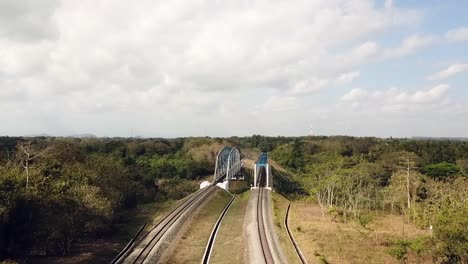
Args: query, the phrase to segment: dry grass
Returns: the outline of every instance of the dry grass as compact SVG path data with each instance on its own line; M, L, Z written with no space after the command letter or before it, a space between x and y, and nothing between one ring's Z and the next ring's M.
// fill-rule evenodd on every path
M275 161L273 159L269 159L269 163L270 163L272 167L281 172L287 172L286 170Z
M244 263L244 246L245 244L243 240L243 225L244 217L251 192L247 191L237 196L226 215L219 230L212 253L210 261L211 263L232 264Z
M168 251L160 262L161 263L200 263L208 240L214 225L226 204L230 200L231 196L223 190L220 189L207 201L203 204L190 221L186 223L186 228L174 243L172 248L168 250Z
M391 246L391 241L398 239L410 239L415 237L428 235L427 231L421 230L407 223L404 224L403 217L399 216L388 215L376 216L374 220L365 228L353 221L348 221L348 223L333 222L329 216L322 217L318 206L307 202L293 203L290 214L290 226L297 241L309 262L325 259L330 263L398 263L397 259L389 254L389 250ZM415 256L410 255L407 263L416 263ZM423 258L417 263L431 263L429 258Z
M284 220L289 202L288 200L279 194L272 192L273 212L273 217L274 223L278 237L280 243L286 258L288 259L289 263L294 264L299 264L301 263L294 248L290 239L288 235L284 224ZM316 263L317 262L309 261L310 264Z
M207 139L201 142L196 142L200 140L200 139L187 140L184 146L184 148L191 157L196 160L206 160L214 163L217 155L220 150L224 147L229 145L229 143L225 141L219 142L215 141L211 139Z

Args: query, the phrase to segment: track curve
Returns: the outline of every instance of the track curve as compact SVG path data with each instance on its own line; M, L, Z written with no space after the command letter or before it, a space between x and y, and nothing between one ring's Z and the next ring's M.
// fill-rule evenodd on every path
M291 203L289 203L285 217L284 223L288 234L291 241L300 260L302 264L307 264L307 261L299 247L289 227L289 222L288 220Z

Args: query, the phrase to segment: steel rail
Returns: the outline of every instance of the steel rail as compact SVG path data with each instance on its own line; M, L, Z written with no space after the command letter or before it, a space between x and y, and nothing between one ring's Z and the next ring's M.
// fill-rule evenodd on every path
M148 231L144 234L142 238L137 241L136 240L136 239L141 232L137 233L133 240L134 240L133 244L131 242L128 244L132 244L130 247L125 247L114 260L112 260L111 264L117 264L122 262L128 255L131 251L134 245L141 243L148 235L161 225L162 222L166 220L169 216L181 207L196 195L197 192L196 192L186 197L187 199L182 203L176 207L164 217L155 225Z
M147 223L145 222L140 228L136 234L125 247L111 262L111 264L116 264L121 262L121 260L125 259L127 255L128 254L135 243L136 238L137 238L145 227L146 227Z
M289 203L285 217L284 223L288 234L292 243L299 258L302 264L307 264L307 261L299 247L289 227L289 222L288 220L291 203Z
M137 241L136 240L136 239L139 235L141 232L143 228L139 231L135 237L130 242L119 254L114 260L112 260L111 264L118 264L122 262L128 255L131 251L134 245L141 243L148 235L161 225L162 222L164 221L172 214L186 203L195 196L197 192L196 192L185 198L187 198L184 202L177 206L173 209L166 215L155 225L143 235L144 236ZM131 244L130 248L128 245L130 245Z
M136 243L140 243L142 241L154 230L159 227L160 224L165 220L173 213L185 204L191 199L193 199L193 197L198 195L197 192L204 192L201 190L206 190L204 189L200 189L184 198L186 200L175 208L170 212L154 226ZM218 181L213 182L211 185L217 185L215 184L219 182L219 178Z
M144 262L153 250L156 245L162 237L168 230L181 216L184 213L194 204L204 197L209 191L213 189L213 185L206 188L192 199L186 203L176 212L171 217L167 218L168 221L162 225L162 227L155 233L151 239L140 252L132 263L144 263Z
M262 247L262 252L264 257L265 263L270 264L274 263L273 257L268 243L265 227L265 221L263 216L264 210L263 203L264 205L264 198L263 191L264 193L264 188L260 186L258 189L257 211L257 224L260 241L261 249ZM260 183L262 182L260 178ZM261 176L261 171L260 174Z
M224 217L232 204L236 196L233 196L226 206L225 207L222 212L214 226L207 244L202 260L201 264L208 264L210 260L211 254L214 247L214 243L216 239L216 237Z
M181 216L184 213L195 203L197 202L209 192L215 186L211 185L203 189L198 194L196 193L185 202L177 207L167 215L149 232L140 240L140 243L156 229L159 228L159 229L154 235L153 233L150 240L143 248L132 262L133 264L138 263L143 263L163 236L168 230Z
M170 215L171 215L176 211L178 210L187 203L191 199L193 199L198 195L197 192L202 192L207 188L200 190L186 197L184 202L179 205L172 210L162 219L148 231L145 234L139 241L136 241L136 239L140 233L139 231L137 234L122 251L121 251L117 257L112 260L111 264L118 264L122 262L128 255L131 251L134 245L141 243L145 238L153 232L156 228L160 227L161 223L168 219ZM211 184L214 186L217 182L215 182Z

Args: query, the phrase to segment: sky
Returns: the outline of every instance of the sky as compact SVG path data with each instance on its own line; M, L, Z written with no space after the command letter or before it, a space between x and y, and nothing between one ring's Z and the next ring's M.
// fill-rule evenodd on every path
M105 136L179 137L184 136L246 136L257 134L273 136L338 135L393 137L431 136L436 137L468 137L468 1L450 0L382 0L378 1L364 0L142 0L137 1L95 0L68 1L64 0L0 0L0 135L12 136L45 134L59 136L86 134Z

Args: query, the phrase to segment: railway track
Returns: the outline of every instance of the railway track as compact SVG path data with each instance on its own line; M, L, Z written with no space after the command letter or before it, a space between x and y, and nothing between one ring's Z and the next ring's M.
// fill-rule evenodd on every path
M150 260L151 253L155 250L161 240L174 224L178 220L194 205L201 202L214 190L215 186L211 185L195 193L183 203L175 208L156 225L143 236L139 241L135 243L136 246L130 248L127 253L122 254L122 257L114 262L112 263L124 263L139 264L144 263ZM142 247L138 249L138 245L142 245ZM137 252L131 252L133 250Z
M264 215L266 215L264 207L264 193L265 189L260 185L258 189L257 210L257 224L261 247L264 260L266 264L273 264L274 262L273 256L267 239L267 231L265 228L265 224L266 220L264 219ZM260 180L261 183L263 179L263 176Z
M291 203L289 203L285 217L284 223L288 234L292 243L299 258L302 264L307 264L307 260L306 259L302 253L289 227L289 223L288 220Z

